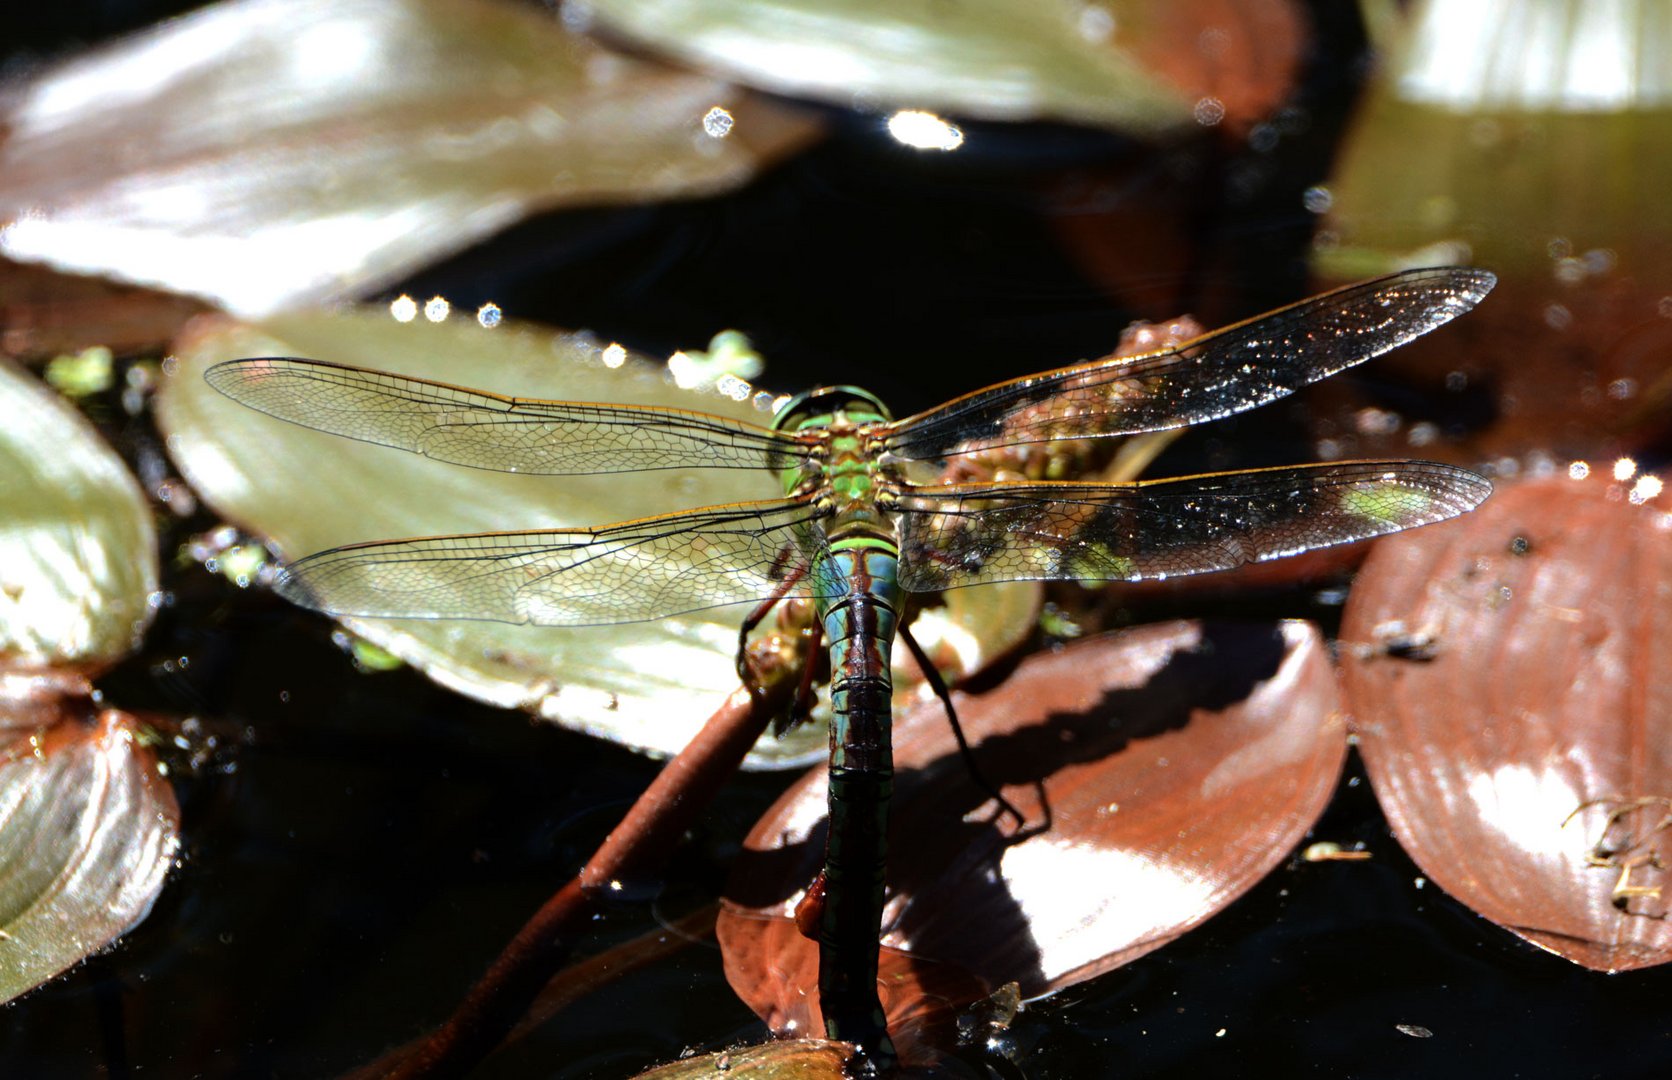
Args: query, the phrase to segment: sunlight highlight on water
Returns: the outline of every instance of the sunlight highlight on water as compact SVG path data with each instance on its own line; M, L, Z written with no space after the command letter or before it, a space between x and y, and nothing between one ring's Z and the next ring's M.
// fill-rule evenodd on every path
M390 303L390 314L397 322L408 323L415 319L418 308L415 300L408 295L403 294Z
M890 135L902 144L918 149L950 151L959 148L964 143L964 135L958 127L932 113L919 110L901 110L891 115L886 122Z
M714 106L704 116L702 122L703 129L706 134L715 138L723 138L729 135L734 125L734 117L729 111L720 106Z
M1646 474L1639 477L1629 493L1628 498L1633 505L1640 505L1661 494L1664 488L1663 482L1659 477Z

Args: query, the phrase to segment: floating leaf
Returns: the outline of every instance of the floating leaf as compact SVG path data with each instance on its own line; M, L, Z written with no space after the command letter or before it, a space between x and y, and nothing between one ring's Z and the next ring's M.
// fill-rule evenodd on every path
M7 362L0 365L0 484L0 666L16 670L71 665L86 669L104 667L132 648L152 616L152 598L157 589L156 542L150 512L133 477L81 415L40 382Z
M1341 649L1347 695L1373 786L1399 840L1429 878L1484 916L1539 946L1588 967L1612 972L1672 960L1666 865L1672 857L1672 686L1665 674L1672 652L1672 517L1655 481L1549 478L1503 488L1477 512L1458 522L1386 540L1373 551L1350 596L1344 618Z
M154 756L138 742L133 717L111 709L90 720L35 703L21 705L8 697L0 703L0 728L11 736L0 757L0 931L0 1000L11 1000L104 947L145 918L175 858L179 843L179 810L169 784L160 776Z
M837 4L809 0L590 0L586 5L608 29L660 48L690 63L775 92L824 99L844 105L869 102L1008 120L1051 118L1105 125L1140 134L1153 134L1191 121L1190 99L1111 44L1125 5L1092 5L1054 0L980 0L951 4L928 0L867 0Z
M134 719L113 709L90 717L86 673L106 666L133 647L151 617L157 584L156 545L149 509L132 477L89 425L54 392L8 363L0 366L0 551L0 1000L10 1000L103 948L144 917L159 892L178 845L178 808L150 753L136 742Z
M0 254L208 297L234 311L255 314L372 289L506 226L537 208L580 202L643 200L711 192L744 183L763 159L806 141L810 130L718 81L607 53L536 9L480 0L240 0L215 5L53 68L16 90L0 121ZM724 133L703 118L718 108L731 120Z
M161 348L189 318L203 311L201 303L185 298L0 259L0 354L23 359L37 359L102 346L122 355Z
M882 993L896 1034L925 1033L935 1043L948 1012L1005 983L1016 982L1024 996L1036 996L1105 972L1159 947L1224 907L1283 860L1313 822L1332 793L1346 748L1335 682L1322 642L1311 626L1169 623L1083 641L1026 659L1001 685L954 699L983 771L1028 818L1025 835L1011 836L964 770L937 702L914 709L896 728L896 793L892 817ZM823 860L826 786L822 769L800 781L755 827L733 877L718 928L732 985L776 1030L816 1031L817 946L798 934L788 914Z

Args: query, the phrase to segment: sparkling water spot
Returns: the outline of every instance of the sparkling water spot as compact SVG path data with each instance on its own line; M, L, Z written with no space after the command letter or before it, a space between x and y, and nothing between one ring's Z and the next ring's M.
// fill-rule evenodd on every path
M734 125L734 117L728 110L719 106L714 106L703 116L702 123L704 131L713 138L723 138L729 135Z

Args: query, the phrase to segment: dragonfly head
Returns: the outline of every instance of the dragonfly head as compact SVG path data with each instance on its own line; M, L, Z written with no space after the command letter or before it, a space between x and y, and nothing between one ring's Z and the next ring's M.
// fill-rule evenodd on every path
M894 418L880 399L868 392L854 386L828 386L806 391L793 397L781 408L772 421L772 429L792 432L829 427L839 416L849 423L862 424L888 422Z

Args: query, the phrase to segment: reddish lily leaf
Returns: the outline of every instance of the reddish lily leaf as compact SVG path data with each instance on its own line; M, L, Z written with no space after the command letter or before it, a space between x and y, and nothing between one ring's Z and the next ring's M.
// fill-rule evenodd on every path
M0 804L5 818L0 833L0 1000L11 1000L104 947L145 918L178 851L179 811L171 787L161 775L152 753L138 742L134 718L112 709L93 717L71 715L73 708L11 698L8 682L0 708L0 729L8 738L0 757Z
M1672 515L1654 480L1623 481L1548 479L1505 488L1466 519L1383 541L1369 559L1349 598L1342 633L1346 689L1372 784L1401 843L1431 879L1478 912L1534 944L1587 967L1614 972L1672 960L1664 861L1672 850L1672 685L1664 677L1666 656L1672 655Z
M71 60L14 89L0 118L0 254L202 296L238 313L257 315L377 288L545 207L705 194L745 183L764 160L805 144L814 129L720 81L609 53L533 7L476 0L237 0L214 5Z
M1100 974L1159 947L1220 910L1275 867L1311 826L1333 791L1346 748L1337 689L1322 641L1311 626L1175 622L1086 640L1024 660L1006 681L985 693L957 695L958 712L986 773L1029 820L1019 836L968 779L936 702L913 709L896 728L896 782L881 993L903 1053L915 1036L939 1043L947 1013L1008 982L1031 998ZM788 792L753 830L717 928L733 988L777 1030L816 1031L816 945L796 935L786 918L823 859L826 775L817 770Z
M178 296L0 259L0 355L26 359L46 358L61 353L73 353L92 346L104 346L116 353L128 354L161 349L186 321L204 310L202 303Z
M1120 41L1163 80L1177 86L1194 100L1193 118L1204 127L1223 124L1239 134L1275 111L1293 91L1307 42L1307 29L1300 5L1288 0L1190 0L1166 4L1132 3L1112 5Z

